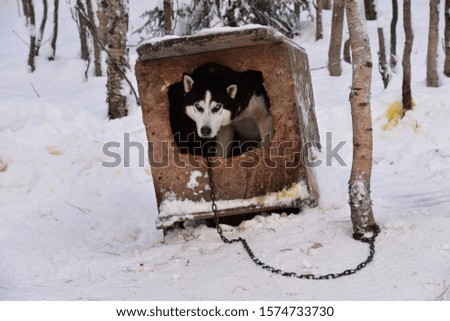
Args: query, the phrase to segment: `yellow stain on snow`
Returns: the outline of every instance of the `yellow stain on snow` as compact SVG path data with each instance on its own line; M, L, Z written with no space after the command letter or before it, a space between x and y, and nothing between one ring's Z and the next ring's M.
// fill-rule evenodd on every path
M7 170L8 166L8 165L7 163L3 163L0 159L0 172L5 172Z
M301 195L298 184L293 184L289 189L285 189L277 193L276 196L277 201L285 199L295 199L300 197Z
M299 183L295 183L297 184L293 184L290 188L286 188L278 192L274 192L267 194L263 196L255 197L256 200L259 206L266 206L273 202L275 203L279 203L294 200L302 197L301 188L299 187Z
M56 156L62 155L64 153L55 146L50 146L46 148L48 149L47 150L49 154Z
M393 128L397 126L403 115L403 107L402 102L398 101L394 101L390 106L385 113L385 117L386 117L388 122L387 123L383 125L382 129L384 130L388 130ZM413 100L413 107L415 106L415 102Z

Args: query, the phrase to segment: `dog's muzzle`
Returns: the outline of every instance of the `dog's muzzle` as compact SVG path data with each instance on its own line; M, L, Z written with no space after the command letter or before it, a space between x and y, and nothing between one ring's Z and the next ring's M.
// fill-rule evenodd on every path
M211 138L211 135L212 131L210 127L205 126L200 129L201 136L204 138Z

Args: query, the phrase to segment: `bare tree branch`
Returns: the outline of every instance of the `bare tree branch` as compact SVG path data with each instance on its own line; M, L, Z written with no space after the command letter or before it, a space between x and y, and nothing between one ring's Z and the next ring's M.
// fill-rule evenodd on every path
M97 34L92 27L92 26L87 18L86 14L83 12L81 8L77 7L76 6L77 11L87 19L87 27L89 31L96 40L101 47L107 53L109 57L114 63L128 84L129 85L132 92L135 97L137 105L141 106L140 105L140 101L137 93L133 85L129 79L126 75L126 69L123 68L115 59L111 53L102 42L99 38Z

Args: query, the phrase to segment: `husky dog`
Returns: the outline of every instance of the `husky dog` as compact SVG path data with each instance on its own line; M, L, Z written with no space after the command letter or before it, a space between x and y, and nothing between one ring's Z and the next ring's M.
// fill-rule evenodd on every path
M226 157L230 155L232 141L237 136L243 141L254 141L259 142L261 147L269 147L273 129L273 122L269 110L270 105L268 97L263 85L262 72L250 70L242 72L237 72L225 66L209 63L199 67L190 75L185 73L183 77L184 101L184 111L196 124L197 134L203 139L216 139L217 145L217 151L215 156Z

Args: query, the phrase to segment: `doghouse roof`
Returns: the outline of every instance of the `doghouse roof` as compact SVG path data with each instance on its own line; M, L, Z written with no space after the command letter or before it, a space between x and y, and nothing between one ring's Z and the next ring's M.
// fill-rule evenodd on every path
M172 57L182 56L229 49L252 46L270 43L283 43L303 51L305 50L274 29L269 27L251 25L239 28L226 27L224 28L211 29L197 33L195 36L179 37L165 37L157 39L152 39L138 47L137 51L139 56L139 60L142 61Z

